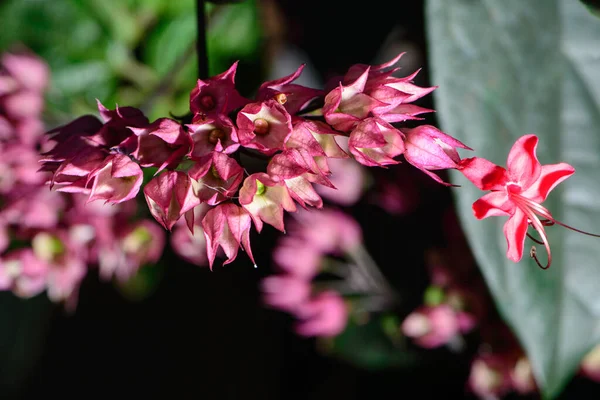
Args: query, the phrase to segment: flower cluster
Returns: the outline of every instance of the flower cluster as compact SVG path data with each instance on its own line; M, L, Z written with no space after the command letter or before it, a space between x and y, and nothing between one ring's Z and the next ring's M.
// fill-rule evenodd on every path
M252 224L259 233L265 223L285 233L284 211L295 212L297 208L322 207L323 201L320 194L334 188L331 161L347 159L369 166L385 166L399 163L398 156L403 155L406 161L423 171L439 182L446 184L431 171L458 167L460 160L457 150L470 148L428 124L410 128L398 128L391 124L420 119L419 115L432 111L412 104L436 88L421 88L411 82L419 71L402 78L394 77L401 54L387 63L375 66L359 64L352 66L344 76L333 79L328 91L309 88L293 83L301 74L303 65L287 77L262 83L253 99L244 98L235 87L236 63L220 75L198 81L190 96L191 123L165 118L150 122L141 111L130 107L117 107L111 111L98 102L101 119L88 115L50 131L51 138L58 144L44 155L43 170L53 172L52 185L57 191L87 194L88 201L101 200L110 204L122 204L143 191L150 212L164 228L171 231L179 220L184 220L194 237L194 227L201 226L211 269L219 251L227 257L225 264L232 262L237 256L240 247L253 259L249 241ZM144 184L144 168L154 171L152 179ZM200 220L195 214L199 205L205 206Z
M109 279L114 276L121 280L128 279L143 264L156 261L162 253L165 232L151 220L134 220L135 203L113 207L96 204L87 205L83 197L48 190L47 182L50 177L47 173L40 173L40 152L50 151L52 144L44 134L44 125L41 119L44 103L44 93L50 75L45 63L32 54L7 54L2 55L0 77L0 151L3 157L0 163L0 290L11 290L20 297L32 297L46 290L49 298L57 302L66 301L71 308L75 305L80 284L90 265L97 265L102 278ZM78 163L66 168L65 176L76 176ZM82 153L79 161L91 155ZM96 193L102 193L98 187Z

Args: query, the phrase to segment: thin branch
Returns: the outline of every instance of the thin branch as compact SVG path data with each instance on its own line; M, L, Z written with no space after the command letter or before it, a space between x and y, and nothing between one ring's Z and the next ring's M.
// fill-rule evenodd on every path
M205 11L205 0L196 0L197 29L196 49L198 62L198 79L207 79L209 76L208 66L207 47L206 33L207 27Z

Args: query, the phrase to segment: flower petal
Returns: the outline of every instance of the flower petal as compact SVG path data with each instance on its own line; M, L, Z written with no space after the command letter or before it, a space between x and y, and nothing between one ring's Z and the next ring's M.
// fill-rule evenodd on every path
M521 185L522 189L525 190L535 182L540 175L541 167L536 155L536 149L538 142L538 137L532 134L523 136L517 140L511 149L508 156L507 163L508 175L511 181L515 182Z
M478 188L482 190L502 190L507 182L507 173L504 168L496 165L486 159L478 157L473 157L461 160L457 169Z
M508 246L507 251L507 258L512 261L517 262L521 260L523 254L524 242L528 227L527 217L518 207L513 214L504 225L504 234L506 238Z
M509 199L505 191L495 191L485 195L473 203L473 211L476 218L480 220L492 216L501 216L510 215L515 212L515 206Z
M546 199L550 191L560 183L572 175L576 171L571 165L564 163L558 163L560 164L543 165L541 168L541 172L539 177L527 190L523 192L523 196L532 200L535 202L540 203Z

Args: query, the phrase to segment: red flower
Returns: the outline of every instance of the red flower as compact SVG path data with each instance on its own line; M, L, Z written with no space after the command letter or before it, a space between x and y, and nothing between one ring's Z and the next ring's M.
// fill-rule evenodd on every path
M536 156L538 137L534 135L524 135L514 144L508 156L507 169L498 166L485 159L477 157L461 160L458 169L479 189L492 191L476 201L473 205L474 216L478 219L506 215L510 217L503 227L508 244L507 257L516 263L522 258L525 238L529 224L538 232L542 241L533 240L545 246L548 254L548 262L543 268L536 256L535 247L529 253L544 270L551 265L552 258L548 241L544 227L556 224L587 234L556 221L548 210L541 205L552 189L575 172L573 167L565 163L541 165Z

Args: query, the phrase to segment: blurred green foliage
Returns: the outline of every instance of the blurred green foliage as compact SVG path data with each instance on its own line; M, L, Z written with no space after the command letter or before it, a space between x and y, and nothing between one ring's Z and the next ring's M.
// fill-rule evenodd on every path
M96 97L111 109L116 104L140 107L152 119L174 114L181 115L187 113L190 90L194 87L197 75L197 64L195 52L196 28L195 0L7 0L0 5L0 18L3 22L0 38L0 50L4 51L26 47L42 57L49 63L52 73L51 87L49 91L46 118L50 125L63 122L79 115L96 111ZM207 3L207 42L210 74L214 75L226 69L236 60L252 64L260 63L263 36L255 0L250 0L235 4L217 5ZM255 84L260 82L258 75Z

